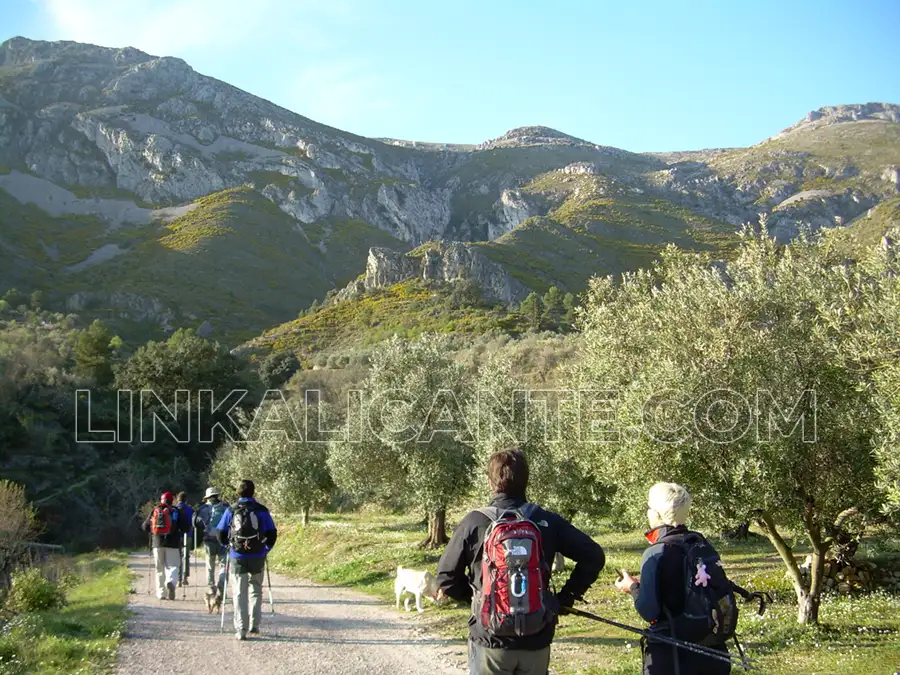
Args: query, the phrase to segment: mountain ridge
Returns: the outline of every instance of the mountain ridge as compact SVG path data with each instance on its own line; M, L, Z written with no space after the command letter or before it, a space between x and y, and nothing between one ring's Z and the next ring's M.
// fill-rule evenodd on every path
M0 284L29 283L59 305L81 307L85 292L118 315L120 285L132 283L126 303L166 308L157 325L168 329L192 321L232 325L228 318L241 307L249 318L247 331L284 321L329 290L342 288L365 270L370 246L388 246L399 254L431 241L462 242L476 261L482 255L510 277L502 284L492 271L493 286L544 291L552 285L577 293L590 275L618 273L648 264L667 242L724 256L736 228L765 212L774 235L786 241L804 227L819 229L848 223L900 192L900 105L871 103L820 108L778 134L751 147L640 154L596 144L544 126L518 127L480 144L460 145L367 138L324 125L196 71L180 58L152 56L132 48L112 49L71 42L50 43L14 38L0 45L0 192L9 208L0 220L0 244L14 259ZM277 267L269 292L253 283L236 284L237 306L219 292L215 275L183 274L171 266L175 260L199 270L225 270L212 256L232 255L243 262L229 271L255 283L255 268ZM253 248L254 230L231 225L235 208L305 261L300 270L288 270L292 263ZM184 222L207 243L174 256L157 252ZM451 265L450 282L485 264ZM78 217L84 236L72 239L70 220ZM146 270L143 285L130 282L132 270ZM240 288L256 288L257 303ZM186 278L196 287L189 295L182 286ZM273 303L268 293L288 298ZM209 203L233 204L209 210Z

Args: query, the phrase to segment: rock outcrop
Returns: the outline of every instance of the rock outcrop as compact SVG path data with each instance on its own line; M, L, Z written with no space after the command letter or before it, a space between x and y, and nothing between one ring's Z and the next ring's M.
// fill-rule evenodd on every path
M370 290L384 288L411 279L450 283L463 280L472 280L481 287L485 299L496 302L514 303L521 302L530 292L528 288L505 272L502 267L488 258L471 244L463 242L439 242L410 253L404 253L381 247L370 249L367 261L365 274L337 293L334 299L338 301L350 299Z
M808 113L805 118L773 137L777 138L794 131L801 129L814 129L829 125L847 122L870 121L900 122L900 105L876 102L861 104L852 104L823 107Z

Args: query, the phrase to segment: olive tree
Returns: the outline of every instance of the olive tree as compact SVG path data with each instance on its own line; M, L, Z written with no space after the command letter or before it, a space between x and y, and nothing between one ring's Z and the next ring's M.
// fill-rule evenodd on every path
M878 488L884 497L883 511L885 515L900 518L900 329L900 271L898 263L896 243L900 238L900 229L895 228L882 239L881 244L864 255L858 263L864 283L858 285L859 305L856 328L845 344L845 355L849 364L868 377L863 384L872 394L879 412L878 432L874 442L877 461Z
M472 461L471 434L464 416L464 407L470 394L467 372L449 356L446 340L427 334L414 342L394 337L376 348L371 358L371 370L362 387L362 406L348 418L346 437L330 443L329 464L338 486L354 494L370 498L404 498L428 515L428 535L421 545L435 548L447 542L446 512L469 488Z
M301 398L284 399L279 391L271 391L252 417L244 416L243 430L240 438L224 445L218 452L210 471L211 482L230 490L236 490L242 479L254 479L258 498L280 512L300 512L303 525L307 524L310 510L327 499L334 489L327 463L327 442L321 430L329 428L327 420L332 415L324 404L309 404Z
M9 480L0 480L0 516L3 520L3 526L0 530L0 589L9 589L12 572L26 559L29 544L38 532L36 511L27 499L24 487Z
M517 374L514 359L500 355L491 359L480 368L475 386L476 396L471 400L468 418L476 423L474 444L476 468L481 471L493 453L514 446L520 448L527 455L530 472L528 498L571 519L577 514L599 516L604 513L607 502L606 490L575 457L576 446L568 442L565 431L569 424L569 404L574 403L575 391L561 389L543 390L530 388ZM478 499L486 497L487 483L483 480L474 484Z
M758 236L745 228L737 255L727 266L669 247L654 268L624 275L619 284L610 278L592 279L580 320L583 333L583 357L573 376L580 387L615 391L612 436L603 443L581 443L582 454L604 480L616 486L616 505L634 521L643 520L647 488L659 479L681 482L694 494L694 520L719 527L749 518L758 523L781 557L796 590L799 623L817 623L824 564L836 528L850 510L864 512L877 508L875 464L871 447L876 417L859 368L844 354L844 343L857 329L860 288L882 281L831 255L824 246L805 240L780 248L763 230ZM808 582L801 572L785 530L803 532L812 550L812 567Z

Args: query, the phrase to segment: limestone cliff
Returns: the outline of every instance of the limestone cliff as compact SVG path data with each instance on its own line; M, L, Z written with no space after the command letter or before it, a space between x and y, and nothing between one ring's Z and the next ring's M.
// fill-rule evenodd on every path
M474 246L464 242L438 242L424 246L419 250L407 253L379 247L369 249L365 274L334 295L337 301L349 299L370 290L387 287L406 280L413 279L450 283L462 280L472 280L481 287L485 299L496 302L515 303L521 302L530 292L528 288L505 272L502 267L489 259Z

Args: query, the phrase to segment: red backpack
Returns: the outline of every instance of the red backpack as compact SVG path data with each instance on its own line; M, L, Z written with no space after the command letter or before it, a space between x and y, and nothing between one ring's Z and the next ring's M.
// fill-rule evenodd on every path
M172 507L166 504L159 504L154 510L151 516L151 532L155 535L166 535L172 532L173 519L172 514Z
M547 608L548 604L550 569L545 561L540 530L530 517L536 508L535 504L527 503L517 510L502 510L494 506L479 510L492 520L484 536L481 595L475 598L474 614L488 633L498 637L535 635L553 621L553 615Z

